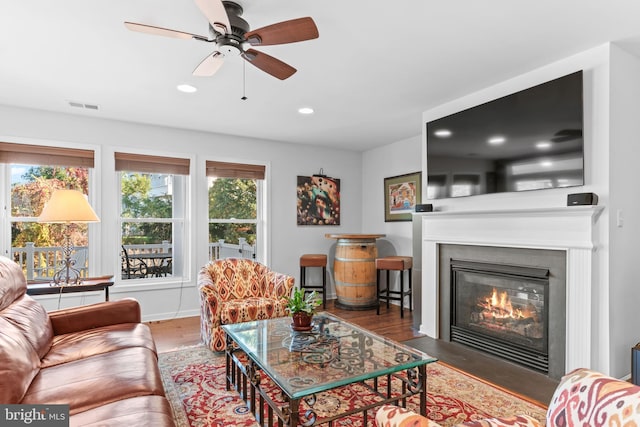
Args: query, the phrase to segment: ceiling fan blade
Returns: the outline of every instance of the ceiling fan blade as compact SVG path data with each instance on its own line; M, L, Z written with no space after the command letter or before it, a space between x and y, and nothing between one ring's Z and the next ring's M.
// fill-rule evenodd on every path
M217 72L224 62L224 56L220 52L216 51L204 58L202 62L193 70L193 75L202 77L211 76Z
M258 45L262 46L269 45L285 44L313 39L319 37L318 30L312 18L308 17L303 17L266 26L246 33L244 38L252 45Z
M285 63L271 56L259 51L253 49L249 49L241 55L245 59L253 65L265 72L281 80L287 79L297 71L296 69Z
M194 34L159 27L148 25L136 23L129 22L125 22L125 27L132 31L155 35L183 39L188 39L202 37Z
M215 30L223 34L230 34L232 31L228 16L224 6L221 0L195 0L196 4Z

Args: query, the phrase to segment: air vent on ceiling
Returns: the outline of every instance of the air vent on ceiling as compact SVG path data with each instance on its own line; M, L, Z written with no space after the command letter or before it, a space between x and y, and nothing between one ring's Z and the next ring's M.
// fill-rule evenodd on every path
M77 108L81 108L93 110L97 110L99 109L98 105L92 104L87 104L78 102L70 101L69 100L69 105L72 107Z

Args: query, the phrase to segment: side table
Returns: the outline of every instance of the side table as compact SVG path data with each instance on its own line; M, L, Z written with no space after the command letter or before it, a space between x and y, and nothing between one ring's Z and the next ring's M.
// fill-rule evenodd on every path
M101 276L103 277L88 278L84 280L78 285L67 285L65 284L57 285L51 282L43 282L27 283L27 294L32 296L37 295L49 295L65 293L70 293L96 291L105 290L105 301L109 301L109 289L114 283L113 276Z

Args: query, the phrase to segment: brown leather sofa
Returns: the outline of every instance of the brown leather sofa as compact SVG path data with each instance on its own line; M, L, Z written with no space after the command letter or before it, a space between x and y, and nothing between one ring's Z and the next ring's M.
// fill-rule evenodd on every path
M148 326L141 323L140 308L136 300L126 299L54 311L47 313L43 306L26 294L26 280L19 266L8 258L0 256L0 404L68 404L70 409L70 425L128 426L174 426L171 408L165 396L157 361L155 344Z

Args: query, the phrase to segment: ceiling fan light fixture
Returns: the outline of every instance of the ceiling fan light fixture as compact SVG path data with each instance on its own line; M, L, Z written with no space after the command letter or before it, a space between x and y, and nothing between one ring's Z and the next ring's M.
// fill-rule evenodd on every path
M225 56L237 56L241 54L242 52L242 45L236 42L227 42L229 43L221 44L219 47L219 52L223 54Z
M180 84L178 85L177 86L177 90L184 93L193 93L197 92L197 88L191 85L187 84Z

